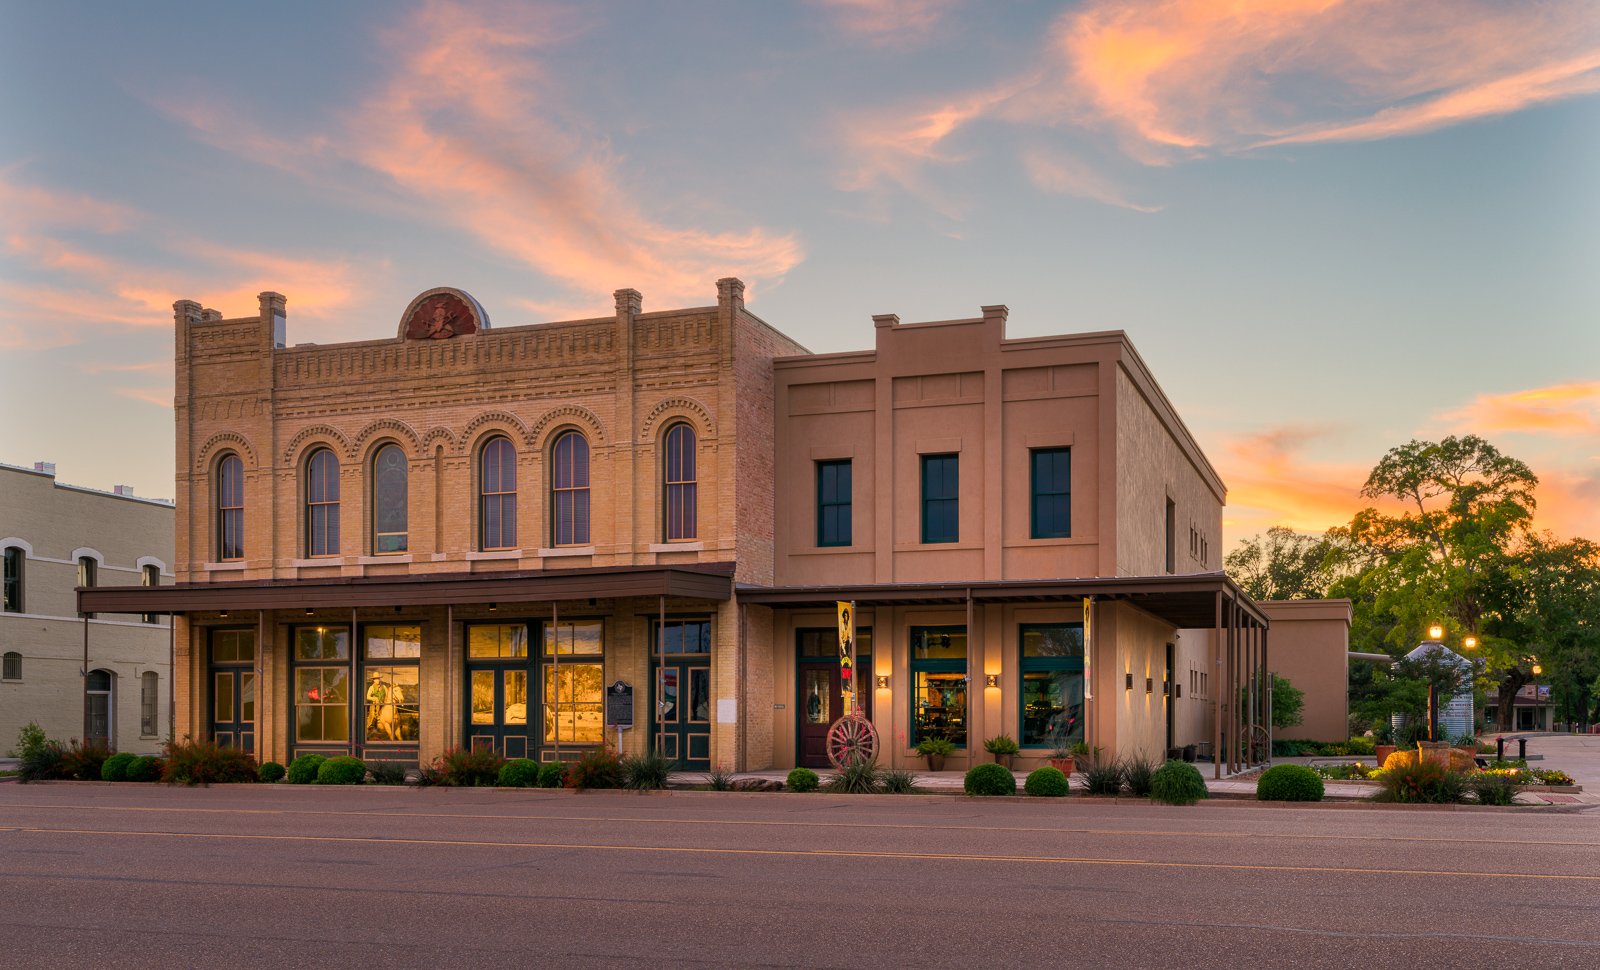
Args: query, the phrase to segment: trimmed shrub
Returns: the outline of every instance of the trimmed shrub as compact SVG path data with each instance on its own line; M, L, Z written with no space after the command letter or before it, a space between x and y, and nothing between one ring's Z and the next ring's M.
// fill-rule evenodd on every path
M622 775L621 780L624 787L635 790L656 790L665 788L670 775L677 767L675 761L656 751L652 751L641 755L621 758Z
M566 787L578 790L597 789L614 789L620 786L622 779L622 768L620 760L616 753L606 748L598 748L586 752L579 760L568 765L565 780Z
M1088 794L1097 795L1116 795L1120 793L1123 781L1122 766L1114 760L1107 760L1097 754L1081 764L1080 771L1084 778L1084 787Z
M115 782L125 781L128 768L138 757L130 753L118 753L107 758L101 768L101 780Z
M108 748L97 742L81 744L77 739L71 739L62 754L57 771L59 777L78 780L101 780L103 763L112 755Z
M164 765L161 759L155 756L146 755L136 758L126 770L125 780L131 782L156 782L160 780L163 773Z
M365 764L362 760L349 756L340 756L325 760L318 769L315 783L321 785L359 785L364 783L367 769Z
M370 782L374 784L396 786L405 784L406 768L404 764L389 762L367 762L367 769Z
M257 780L257 767L252 755L235 748L222 746L210 740L187 740L170 742L166 746L161 780L169 784L202 785L225 783L249 783Z
M1151 794L1152 780L1159 764L1142 753L1136 753L1123 758L1120 766L1123 785L1131 795L1138 797L1147 797Z
M1511 776L1485 773L1475 773L1467 778L1467 786L1480 804L1485 805L1507 806L1513 804L1517 788L1515 780Z
M875 762L864 760L857 760L844 768L825 786L829 792L853 794L873 794L881 791L881 773Z
M499 787L536 787L539 773L539 764L531 759L519 758L506 761L498 772L497 783Z
M1448 804L1462 801L1466 791L1466 780L1462 774L1448 770L1445 766L1433 761L1414 762L1407 764L1387 765L1379 777L1381 788L1374 795L1374 801L1400 803Z
M1259 777L1257 787L1257 799L1269 801L1321 801L1325 793L1324 783L1317 773L1304 765L1284 764L1269 768Z
M565 779L566 763L558 761L541 763L537 779L537 785L541 788L551 789L563 787Z
M19 763L19 781L23 783L67 777L62 771L62 765L66 749L57 741L47 740L37 746L27 750L21 755Z
M965 775L963 788L968 795L981 796L1012 795L1016 794L1016 779L1010 770L996 763L984 763L972 767Z
M315 783L320 766L327 760L325 756L318 754L303 754L293 759L287 768L286 775L287 781L291 784L301 785Z
M1349 739L1345 746L1349 755L1358 755L1371 756L1375 754L1376 739L1372 737L1358 736Z
M439 784L460 787L491 787L495 785L504 759L492 749L485 748L479 749L456 748L448 751L434 762L440 774Z
M262 764L258 769L258 780L265 783L275 783L284 778L287 769L281 764L273 761L269 761Z
M880 780L881 791L891 794L904 794L915 793L921 790L916 783L916 776L913 772L903 769L889 769L881 773Z
M1024 784L1024 790L1029 796L1046 797L1065 797L1070 791L1070 783L1066 775L1053 766L1043 766L1030 773Z
M1180 761L1168 761L1156 770L1152 778L1151 797L1156 802L1172 805L1191 805L1210 796L1203 777L1194 765Z
M811 768L797 767L790 771L786 779L785 785L788 790L801 793L815 791L820 785L819 777Z

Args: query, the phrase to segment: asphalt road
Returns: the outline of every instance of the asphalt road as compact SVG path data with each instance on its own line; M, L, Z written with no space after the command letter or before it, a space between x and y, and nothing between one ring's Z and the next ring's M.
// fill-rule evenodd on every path
M1600 964L1600 814L1267 808L1215 804L1186 809L1084 799L993 801L948 797L587 793L241 787L188 790L142 785L0 784L0 967L468 967L629 966L986 967L1593 967Z

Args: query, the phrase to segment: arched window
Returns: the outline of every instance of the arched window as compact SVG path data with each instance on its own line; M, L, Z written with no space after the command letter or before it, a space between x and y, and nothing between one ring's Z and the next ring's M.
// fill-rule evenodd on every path
M516 497L517 493L516 452L510 440L502 436L496 436L485 443L481 451L479 484L480 498L480 547L485 550L512 549L517 547Z
M22 676L22 658L20 653L15 651L7 651L0 660L0 679L9 680L20 680Z
M146 671L141 676L141 734L145 736L154 736L158 734L158 705L159 675L153 671Z
M141 569L141 584L146 587L160 587L160 567L152 564L146 564ZM148 624L154 624L158 622L158 616L154 614L142 614L142 621Z
M691 540L697 536L696 435L689 425L681 423L669 428L665 436L665 456L663 472L664 493L663 498L663 533L666 541Z
M238 456L229 454L218 463L216 505L217 555L219 561L240 560L244 555L243 530L244 497L243 486L243 465Z
M113 691L114 678L111 673L102 668L88 672L85 694L86 736L83 743L109 749L115 745Z
M552 449L553 473L551 480L552 500L552 545L557 546L587 545L590 541L589 449L586 438L578 431L568 431L558 436Z
M78 558L78 587L90 588L96 586L98 561L91 556L83 556ZM92 612L85 612L79 611L79 617L92 618L96 615Z
M340 550L339 509L340 489L338 460L329 449L323 448L312 453L307 463L306 502L306 531L307 555L311 557L338 555Z
M405 552L408 548L408 514L407 491L408 463L404 453L398 445L388 444L380 448L373 459L373 480L372 489L374 552L378 554Z
M3 552L3 595L3 612L23 612L23 578L26 555L24 548L13 546L5 548Z

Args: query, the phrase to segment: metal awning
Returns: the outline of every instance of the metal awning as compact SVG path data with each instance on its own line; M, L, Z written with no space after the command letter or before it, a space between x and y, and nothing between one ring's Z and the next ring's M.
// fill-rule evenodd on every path
M1267 619L1253 600L1222 572L1161 576L992 581L968 583L908 583L773 587L740 585L737 590L740 603L791 608L829 607L834 601L853 600L858 606L966 603L969 596L974 603L1009 602L1052 602L1093 596L1102 601L1124 601L1182 628L1211 628L1216 622L1216 595L1222 593L1265 627Z
M97 613L165 614L209 611L457 605L480 603L518 603L560 601L591 598L668 597L722 602L733 596L733 563L709 563L690 566L648 566L502 572L479 575L447 575L196 583L156 587L127 586L77 588L78 610Z

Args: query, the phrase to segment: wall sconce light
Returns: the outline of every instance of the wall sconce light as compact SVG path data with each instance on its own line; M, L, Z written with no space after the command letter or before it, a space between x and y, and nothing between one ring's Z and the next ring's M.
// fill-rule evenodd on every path
M1182 687L1181 682L1177 684L1173 685L1174 691L1174 697L1178 698L1182 698Z
M876 678L876 687L880 689L888 689L889 687L890 679L888 675L878 675Z
M1443 635L1443 630L1442 626L1438 624L1434 624L1429 627L1429 638L1436 641L1441 640Z
M1133 676L1131 672L1127 672L1125 675L1125 689L1130 692L1133 688Z
M999 678L997 674L991 674L986 674L985 681L986 688L999 688Z
M489 612L497 612L497 603L491 602L488 607Z
M1149 677L1145 677L1145 691L1147 695L1153 693L1153 678Z
M220 618L225 620L229 618L229 610L221 610L219 613Z
M306 616L313 616L315 612L313 608L306 608L305 613Z
M1169 696L1172 694L1172 686L1169 681L1163 680L1163 694Z

